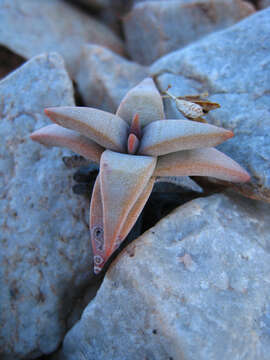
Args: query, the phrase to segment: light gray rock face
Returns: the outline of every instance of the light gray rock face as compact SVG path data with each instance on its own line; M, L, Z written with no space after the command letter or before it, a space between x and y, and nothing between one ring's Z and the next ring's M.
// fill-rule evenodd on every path
M96 45L84 45L80 65L76 80L78 84L78 88L86 105L99 108L108 111L115 112L120 102L127 92L129 90L145 78L148 74L148 69L133 62L127 60L122 57L115 54L111 51L103 47Z
M144 2L136 4L132 10L124 19L124 28L128 51L133 60L137 61L142 64L148 65L163 55L175 50L181 48L211 32L222 29L231 25L254 12L254 9L252 5L241 0L213 0L190 1L154 1Z
M95 299L88 305L81 319L66 335L59 360L102 360L106 359L117 360L165 359L182 360L217 360L238 359L253 360L257 359L268 360L270 348L270 309L269 305L270 287L270 204L242 198L237 195L215 195L208 198L197 199L180 207L127 247L111 266Z
M0 236L0 356L1 360L30 359L54 351L59 345L66 330L66 320L75 298L90 278L92 270L90 241L87 227L88 205L86 200L76 197L72 192L72 170L67 170L62 161L63 151L58 148L48 149L32 141L28 136L32 131L51 122L43 114L44 107L55 106L74 105L72 84L64 67L64 62L61 56L55 53L35 57L0 82L0 131L2 140L0 144L0 204L1 214L0 225L1 229Z
M270 6L270 0L260 0L259 3L259 8L262 9L266 8Z
M251 183L237 185L237 189L247 195L255 198L270 201L270 171L269 167L270 155L270 106L270 44L268 40L270 32L270 9L265 9L246 19L227 30L213 34L206 38L179 51L169 54L153 64L151 70L156 79L160 90L165 90L168 84L172 84L171 92L177 95L184 95L206 91L210 93L210 99L221 104L221 108L211 112L207 118L210 123L230 129L234 131L235 137L218 147L241 164L252 176ZM174 106L166 101L167 117L182 117L176 110Z
M26 58L29 58L45 51L56 51L62 54L65 60L69 72L74 76L78 66L79 55L81 51L81 45L88 42L102 45L109 48L118 53L123 53L123 48L122 43L107 27L63 1L59 0L49 0L45 1L27 0L0 0L0 21L1 25L0 36L0 43L4 45L16 53Z

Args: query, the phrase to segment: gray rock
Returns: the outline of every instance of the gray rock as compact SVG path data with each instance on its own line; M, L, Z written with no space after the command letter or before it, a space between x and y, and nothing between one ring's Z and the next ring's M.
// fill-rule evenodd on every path
M259 9L263 9L266 8L270 6L270 0L259 0Z
M29 58L45 51L56 51L62 54L65 60L69 72L74 76L78 66L79 55L81 51L81 45L88 42L95 43L111 48L113 51L123 54L123 43L105 26L89 16L81 12L76 8L65 2L60 0L34 1L36 0L14 0L11 2L8 0L0 0L0 20L1 24L0 37L0 43L4 45L16 53L26 58Z
M151 70L157 81L160 90L165 90L169 83L173 86L170 91L177 95L186 95L190 93L199 93L206 90L211 94L210 99L221 104L222 108L211 112L207 118L210 123L230 129L234 131L235 137L218 147L246 168L252 176L251 182L234 187L246 195L255 198L270 201L270 171L269 167L270 155L270 126L269 122L270 112L270 44L268 40L270 32L270 9L266 9L255 14L229 29L210 35L206 38L181 50L169 54L153 64ZM174 106L166 101L167 117L182 117L176 110Z
M163 55L180 48L210 33L227 27L233 24L254 12L254 7L250 4L241 0L204 0L200 1L190 0L186 1L154 1L144 2L136 4L132 10L124 19L124 29L127 45L128 52L134 60L144 65L148 65Z
M80 65L76 80L78 84L78 88L86 105L99 108L111 112L115 112L120 102L127 92L129 90L145 78L148 74L148 69L133 62L129 61L107 49L97 45L84 45Z
M0 358L4 360L27 358L31 359L54 351L59 345L66 330L66 320L76 298L91 277L92 267L92 258L88 228L88 201L77 197L72 192L72 170L68 170L62 162L62 155L71 153L58 148L48 149L30 140L29 133L51 122L43 114L44 108L49 106L74 105L72 84L64 67L64 62L61 56L55 53L35 57L0 82L0 131L2 140L0 144L0 207L1 211L0 254Z
M59 360L91 359L132 360L150 359L161 360L167 359L182 360L225 360L229 359L268 360L270 348L270 309L269 305L270 287L270 205L235 196L215 195L208 198L197 199L184 205L162 220L154 227L127 247L112 264L96 297L87 307L81 319L66 335Z

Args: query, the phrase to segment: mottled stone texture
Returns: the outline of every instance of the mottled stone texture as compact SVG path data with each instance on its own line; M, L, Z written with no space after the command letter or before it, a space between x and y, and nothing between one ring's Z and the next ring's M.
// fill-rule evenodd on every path
M31 141L28 135L34 130L51 122L43 115L43 109L49 106L74 105L72 84L66 72L63 59L55 53L37 56L0 82L0 131L2 140L0 144L0 206L1 212L0 225L1 229L0 236L0 355L0 359L30 359L54 351L59 345L66 330L66 319L73 306L74 299L79 294L81 289L89 280L92 271L90 242L88 230L88 203L74 196L71 189L72 181L71 170L67 170L62 161L63 154L70 154L57 148L48 149Z
M57 51L64 57L67 67L72 76L76 73L82 44L87 42L99 44L109 48L118 53L123 53L123 49L122 42L105 26L89 16L83 13L68 3L60 0L48 0L44 1L28 0L0 0L0 21L1 25L0 36L0 44L4 45L16 53L26 58L29 58L45 51Z
M270 8L259 12L227 30L213 34L206 38L182 50L169 54L153 64L151 71L157 80L160 90L165 90L170 83L172 86L171 92L177 95L207 91L211 94L210 99L221 104L221 108L212 112L207 118L210 123L230 129L234 131L235 137L219 146L220 149L237 161L249 171L252 176L251 183L237 185L237 189L248 196L263 200L270 201L270 171L269 167L270 155L270 125L269 121L270 113L269 105L270 101L270 44L268 40L270 31ZM181 117L174 106L166 102L167 116Z
M253 13L254 9L252 5L241 0L206 0L198 1L191 0L187 1L155 1L143 2L136 4L132 10L124 19L124 29L126 38L127 48L132 58L142 64L148 65L163 55L180 48L210 33L227 27L235 23L245 17Z
M127 247L111 266L95 299L88 305L81 319L66 335L59 360L91 359L131 360L152 359L197 360L258 359L265 360L269 359L270 344L269 329L270 310L269 306L270 286L270 208L268 204L235 196L223 195L215 195L208 198L197 199L179 208Z
M103 47L96 45L85 45L82 52L80 64L76 78L78 89L80 92L84 101L85 105L105 110L111 112L115 112L125 94L133 87L143 80L148 75L148 69L134 62L129 61L122 57Z

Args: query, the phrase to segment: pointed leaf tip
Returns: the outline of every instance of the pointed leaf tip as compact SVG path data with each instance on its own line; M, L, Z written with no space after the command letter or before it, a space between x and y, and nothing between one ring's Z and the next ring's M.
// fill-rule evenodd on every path
M142 127L151 122L165 118L162 99L159 92L156 87L154 82L152 78L146 78L136 86L131 89L125 96L122 100L117 110L116 114L126 121L127 123L131 123L136 112L139 115L141 127Z
M135 134L133 133L131 133L128 138L127 146L128 154L135 154L137 152L139 145L139 140Z
M139 115L136 113L133 118L130 128L129 132L135 134L140 140L141 136L141 128L140 124Z
M181 151L161 156L158 160L154 176L208 176L231 182L240 183L246 182L250 180L250 175L235 161L223 153L214 148L204 148L198 149Z
M54 107L50 108L46 108L45 113L52 121L64 127L78 132L91 139L100 145L115 151L124 152L127 140L128 126L125 121L118 116L102 110L86 107Z
M50 146L65 147L81 155L87 159L91 160L95 162L99 163L101 155L104 150L105 149L90 139L72 130L70 130L56 124L51 124L40 129L32 133L29 137L34 141L36 141L46 146Z
M143 134L138 153L144 155L159 156L182 150L185 150L215 146L225 141L233 136L232 132L223 128L217 127L213 125L200 123L189 120L163 120L161 121L156 121L149 124L143 129Z

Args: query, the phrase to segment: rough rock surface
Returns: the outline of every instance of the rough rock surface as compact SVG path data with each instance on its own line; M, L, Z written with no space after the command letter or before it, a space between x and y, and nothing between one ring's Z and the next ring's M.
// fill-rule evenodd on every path
M96 107L111 112L115 112L120 102L127 92L129 90L145 78L148 74L147 68L127 60L122 57L103 47L96 45L84 45L78 73L76 77L78 88L84 101L87 106Z
M269 359L270 343L270 309L269 305L270 287L270 205L265 203L234 196L220 194L195 200L180 207L127 247L111 266L95 299L88 305L81 319L69 332L65 338L60 360L90 359L133 360L149 359L162 360L166 359L181 360L217 360L238 359L253 360L258 359L265 360Z
M210 35L206 38L181 50L168 54L152 65L151 70L156 79L160 89L165 90L168 84L172 85L171 92L177 95L184 95L206 91L210 93L210 99L221 104L221 108L211 112L207 118L210 123L230 129L234 131L235 137L218 147L241 164L252 176L251 182L241 185L237 185L237 189L249 196L270 202L270 125L269 121L270 113L270 44L268 40L270 32L270 9L264 9L226 30ZM167 116L182 117L167 100Z
M142 64L148 65L163 55L175 50L181 48L211 32L222 29L231 25L254 12L254 7L250 4L241 0L213 0L193 1L154 1L144 2L136 4L132 10L124 19L124 28L128 51L133 60L137 61Z
M0 204L1 214L0 225L1 229L0 236L0 356L1 360L10 359L34 358L54 351L59 345L66 330L66 319L81 288L90 278L92 270L90 243L87 224L88 202L72 194L72 170L68 170L64 165L62 159L64 152L58 148L48 149L32 141L28 136L32 131L51 122L43 115L43 109L49 106L74 105L72 84L65 69L62 57L55 52L35 57L0 82L0 131L2 140L0 144Z
M73 76L77 69L81 45L88 42L99 44L109 48L118 53L123 53L123 49L122 42L105 26L89 16L81 12L76 8L65 2L60 0L49 0L45 1L25 0L0 0L0 21L1 25L0 36L0 43L4 45L16 53L26 58L29 58L45 51L57 51L64 57L68 70Z

